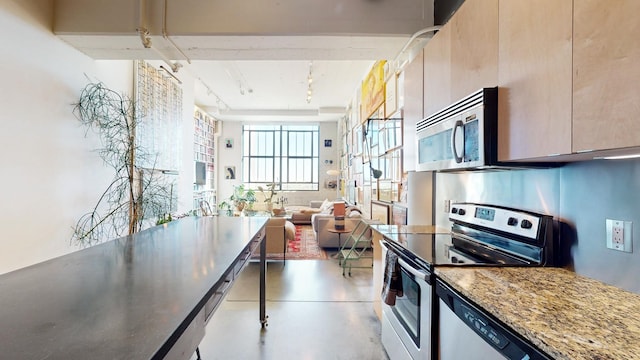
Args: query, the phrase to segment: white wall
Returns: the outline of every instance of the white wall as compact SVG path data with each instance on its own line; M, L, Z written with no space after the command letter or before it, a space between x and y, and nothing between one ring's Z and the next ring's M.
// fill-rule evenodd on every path
M0 225L4 233L0 241L0 274L77 250L77 246L70 243L72 228L78 219L93 206L112 178L112 173L93 150L100 146L100 140L91 132L87 133L72 113L73 105L78 99L81 90L90 81L101 81L116 91L133 94L133 62L129 60L117 61L96 61L74 49L52 34L52 1L34 0L3 0L0 4L0 72L4 75L0 87L0 163L2 170L0 204ZM187 212L192 205L193 169L193 96L194 78L185 70L180 74L183 90L183 119L181 156L183 161L178 192L179 199L178 212Z
M99 80L120 91L132 92L132 61L102 62L94 61L56 38L51 32L51 6L48 2L33 0L10 0L0 3L0 71L3 75L0 87L0 163L2 170L0 208L0 223L3 233L0 243L0 274L76 250L70 243L71 229L79 217L94 204L100 192L110 180L110 175L93 149L100 144L90 132L85 138L85 131L72 113L73 104L88 81L85 75L94 81Z
M217 197L218 203L229 197L232 193L233 187L241 184L242 174L242 148L241 144L242 134L242 124L238 122L223 122L221 135L218 139L217 146L217 163L218 167L217 176L217 183L218 187L217 192ZM225 179L225 175L224 170L226 166L236 166L236 180ZM233 143L233 148L229 149L225 147L225 139L232 139Z

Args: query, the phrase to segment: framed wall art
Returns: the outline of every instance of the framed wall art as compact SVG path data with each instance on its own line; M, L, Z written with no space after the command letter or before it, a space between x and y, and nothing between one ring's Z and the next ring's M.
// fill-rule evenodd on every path
M225 173L225 179L229 179L232 180L236 179L236 170L235 166L225 166L225 170L224 175Z

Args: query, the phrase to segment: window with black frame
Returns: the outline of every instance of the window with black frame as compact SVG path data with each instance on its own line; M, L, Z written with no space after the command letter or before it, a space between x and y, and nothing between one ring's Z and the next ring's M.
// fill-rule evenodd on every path
M275 183L277 190L293 191L304 190L319 190L319 125L265 125L255 124L243 126L243 182L253 188Z

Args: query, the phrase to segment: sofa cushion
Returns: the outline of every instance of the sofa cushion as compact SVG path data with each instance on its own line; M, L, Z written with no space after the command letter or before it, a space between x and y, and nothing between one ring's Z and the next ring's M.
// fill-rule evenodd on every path
M321 213L322 211L322 209L310 208L306 208L308 209L302 209L301 208L300 213L306 214L310 214Z
M291 206L287 207L287 211L291 212L291 221L295 224L311 224L311 217L316 214L331 214L330 210L326 210L326 207L322 208L322 201L311 201L309 207L301 206ZM327 200L324 200L331 205L331 210L333 203Z

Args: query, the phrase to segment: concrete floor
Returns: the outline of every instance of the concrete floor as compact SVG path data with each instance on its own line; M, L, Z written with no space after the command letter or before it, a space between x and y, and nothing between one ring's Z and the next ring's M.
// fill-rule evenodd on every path
M380 341L380 323L373 310L372 301L372 269L352 269L352 276L342 277L342 270L336 260L326 260L289 260L284 267L282 262L267 262L267 303L268 325L265 330L261 330L259 320L259 264L251 263L244 269L223 302L212 317L206 328L206 334L199 348L203 360L224 359L359 359L388 359Z

